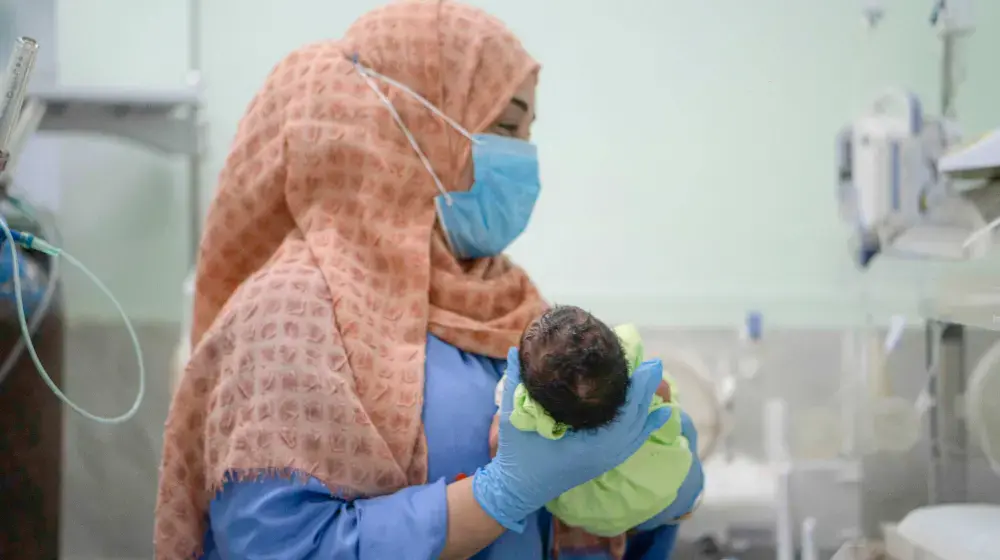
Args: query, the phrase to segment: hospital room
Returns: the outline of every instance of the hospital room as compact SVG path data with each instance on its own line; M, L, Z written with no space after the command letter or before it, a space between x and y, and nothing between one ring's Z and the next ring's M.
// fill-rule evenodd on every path
M308 0L0 0L0 518L0 558L19 560L434 560L1000 560L1000 73L1000 3L993 0L624 0L358 0L351 2Z

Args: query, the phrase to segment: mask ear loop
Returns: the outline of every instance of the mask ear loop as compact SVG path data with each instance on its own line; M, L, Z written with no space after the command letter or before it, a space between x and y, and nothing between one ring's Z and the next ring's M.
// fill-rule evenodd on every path
M408 86L392 78L383 75L369 68L363 66L355 59L354 64L364 75L372 77L403 91L408 94L430 111L443 120L468 139L474 143L480 143L471 133L460 124L442 111Z
M452 198L435 172L431 163L419 146L416 140L389 99L378 87L373 78L377 79L408 94L431 112L443 120L476 145L481 142L476 139L462 126L409 87L362 65L355 54L352 61L356 70L370 88L386 106L394 120L406 137L409 143L431 176L436 186L448 205L452 205Z

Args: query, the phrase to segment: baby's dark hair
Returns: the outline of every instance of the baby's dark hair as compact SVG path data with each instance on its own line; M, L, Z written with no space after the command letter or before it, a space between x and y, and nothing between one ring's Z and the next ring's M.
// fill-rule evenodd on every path
M573 306L557 306L550 309L532 323L522 334L519 349L521 380L530 396L555 420L575 430L597 429L613 422L625 402L629 384L628 362L619 338L611 328L584 310Z

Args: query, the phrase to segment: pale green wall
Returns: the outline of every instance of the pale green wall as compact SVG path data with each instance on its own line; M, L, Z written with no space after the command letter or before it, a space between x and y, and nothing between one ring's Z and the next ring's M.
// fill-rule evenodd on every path
M513 252L553 299L591 305L596 311L645 323L693 323L737 320L742 308L762 306L775 322L837 323L857 314L858 277L849 261L844 229L837 219L833 182L833 136L882 85L901 84L915 89L933 111L937 104L938 41L926 21L932 1L890 2L890 17L873 37L862 29L857 2L833 0L574 1L479 0L510 24L543 63L536 137L542 157L544 188L532 226ZM187 207L181 166L112 142L75 140L64 154L61 223L71 249L105 277L137 319L174 320L181 316L180 284L185 272ZM338 36L355 16L380 2L311 0L212 0L204 3L202 35L210 150L204 172L207 199L244 106L272 65L287 51L307 41ZM180 0L63 0L59 5L59 50L63 80L68 83L169 86L184 82L188 13ZM980 29L967 45L967 76L958 105L962 123L974 133L1000 124L1000 80L995 59L1000 49L1000 3L983 0L977 8ZM928 275L911 266L882 266L871 274L872 285L897 297L882 306L912 309L914 289ZM68 281L71 312L75 318L108 316L111 309L75 276ZM911 287L884 290L902 278Z
M181 313L180 285L186 272L187 216L183 166L176 160L161 157L117 139L81 137L67 141L61 151L62 181L59 221L68 249L105 280L135 320L178 320ZM187 16L184 2L173 0L130 2L119 0L59 0L58 5L58 43L61 80L70 85L141 87L176 87L184 83L187 63ZM116 320L114 308L80 275L68 270L66 286L68 311L73 320L105 319Z

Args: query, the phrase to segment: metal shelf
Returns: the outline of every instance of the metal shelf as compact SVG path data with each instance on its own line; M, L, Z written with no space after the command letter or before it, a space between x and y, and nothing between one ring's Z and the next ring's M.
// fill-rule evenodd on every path
M198 89L193 87L170 90L145 90L94 88L35 88L29 91L29 97L45 104L45 113L39 125L39 132L82 132L126 138L150 149L164 153L193 157L202 153L204 144L201 126L197 119L197 109L200 103Z
M195 262L201 230L201 193L200 172L201 157L206 145L203 125L199 117L200 97L196 79L191 81L194 85L184 88L161 90L145 90L114 88L35 87L30 89L25 112L37 114L23 133L27 136L34 132L70 133L79 132L127 139L153 151L166 155L178 155L187 158L188 176L188 194L190 209L191 264Z

